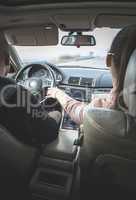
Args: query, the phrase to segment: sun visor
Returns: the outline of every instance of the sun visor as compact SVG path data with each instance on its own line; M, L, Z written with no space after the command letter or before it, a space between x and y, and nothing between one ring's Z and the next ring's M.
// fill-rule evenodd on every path
M122 28L128 25L135 24L136 22L136 15L123 15L115 14L117 15L109 14L101 14L97 16L94 21L94 25L97 27L105 27L118 28Z
M55 24L52 24L43 26L29 27L25 27L19 28L9 29L5 31L4 30L5 36L7 40L10 45L23 46L40 46L57 45L58 43L58 29Z
M73 14L69 15L67 14L63 14L61 15L57 15L53 17L54 20L57 25L61 30L66 31L86 31L84 30L88 31L92 29L91 25L92 19L93 21L94 16L90 16L89 14L80 14L82 15L77 14Z

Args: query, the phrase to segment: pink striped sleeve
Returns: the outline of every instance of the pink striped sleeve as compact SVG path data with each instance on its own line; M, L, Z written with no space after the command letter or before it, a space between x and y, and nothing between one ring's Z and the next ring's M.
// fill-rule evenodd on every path
M110 93L111 94L107 95L107 98L106 99L98 98L100 99L95 98L89 103L91 104L86 105L85 103L75 100L68 96L63 97L65 98L66 105L65 103L64 109L71 118L72 120L78 124L82 124L83 122L84 115L85 109L85 108L90 107L90 108L97 107L111 108L114 107L116 98L116 95L112 93Z
M73 98L68 98L67 101L67 103L65 107L64 108L64 109L71 118L72 120L78 124L82 124L83 122L83 114L85 106L85 104L79 101L75 100L71 99Z

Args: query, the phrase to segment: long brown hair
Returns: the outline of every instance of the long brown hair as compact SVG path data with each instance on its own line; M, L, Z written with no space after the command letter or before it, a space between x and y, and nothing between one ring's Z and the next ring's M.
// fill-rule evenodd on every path
M121 94L119 93L122 92L123 88L124 80L127 67L130 57L132 53L136 48L136 25L131 25L122 29L116 36L113 41L110 49L110 53L113 53L113 59L114 65L116 69L117 75L117 88L116 90L117 94Z

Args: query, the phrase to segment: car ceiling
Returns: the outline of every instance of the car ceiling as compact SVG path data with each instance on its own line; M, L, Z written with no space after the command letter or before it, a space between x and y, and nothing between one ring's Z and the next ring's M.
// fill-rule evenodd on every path
M26 5L39 4L43 4L58 3L63 3L78 2L83 2L83 0L55 0L55 3L54 0L37 0L39 1L35 0L0 0L0 4L3 5L11 6ZM129 2L135 2L135 0L132 0L127 2L131 3ZM86 0L86 2L93 2L90 0ZM121 1L115 0L113 1L115 2L119 2ZM109 0L105 0L105 2L109 2ZM100 0L98 0L93 1L96 2ZM124 2L126 2L125 0Z
M4 29L16 27L30 26L40 25L44 26L50 24L55 24L61 29L65 31L80 30L78 29L85 30L91 30L96 27L104 27L105 25L114 28L120 28L131 23L135 23L136 19L136 2L131 2L127 3L115 1L114 2L108 1L100 2L96 1L92 1L86 0L87 1L73 0L75 1L69 0L58 0L54 2L53 0L23 0L0 0L0 29ZM41 5L40 3L45 3Z

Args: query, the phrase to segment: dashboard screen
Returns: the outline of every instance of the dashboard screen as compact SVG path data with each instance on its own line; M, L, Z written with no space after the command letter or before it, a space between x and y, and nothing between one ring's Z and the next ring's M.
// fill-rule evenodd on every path
M70 94L71 92L70 96L75 99L77 100L84 101L86 98L86 90L77 89L73 88L71 88Z
M65 91L68 95L75 99L79 101L83 101L83 103L86 99L86 90L84 89L74 88L72 87L67 90L69 91L65 90ZM65 111L64 114L61 127L63 129L77 130L79 127L79 125L78 125L72 120L71 119L67 113Z
M63 129L76 130L79 128L79 125L78 125L73 121L71 119L65 111L64 115L61 128Z

